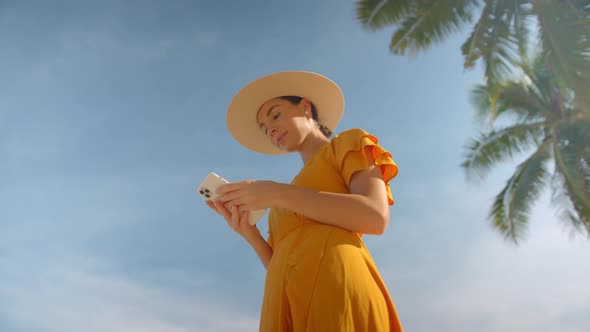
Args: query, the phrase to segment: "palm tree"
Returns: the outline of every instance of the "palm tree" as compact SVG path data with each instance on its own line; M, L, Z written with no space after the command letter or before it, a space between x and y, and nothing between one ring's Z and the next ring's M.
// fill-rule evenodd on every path
M590 105L590 96L587 92L590 78L590 0L357 0L356 5L357 20L368 30L378 30L390 26L396 27L389 46L391 52L398 55L413 54L426 50L433 44L442 41L452 33L460 31L472 22L479 15L470 35L462 47L465 68L472 68L480 58L485 66L486 81L492 85L495 81L511 70L513 60L529 46L532 29L537 28L538 39L547 58L547 63L553 72L560 77L564 84L576 93L576 102L587 109Z
M570 222L578 230L590 236L590 136L590 62L590 0L357 0L357 18L368 30L378 30L390 26L395 27L389 47L393 55L418 54L471 24L471 33L461 48L464 59L464 68L472 68L480 59L484 66L485 83L471 92L481 115L487 117L492 128L471 143L463 166L469 175L476 173L483 175L496 163L507 160L522 152L533 151L526 160L520 164L494 202L490 216L495 227L508 238L516 243L526 236L529 209L544 188L551 182L554 202L562 211L562 218ZM527 50L533 45L531 35L536 35L538 55L531 64L527 59ZM511 126L493 128L505 118ZM522 78L514 80L520 73Z
M575 100L576 96L570 89L565 88L551 70L551 55L541 54L530 64L524 58L515 66L524 72L524 80L498 80L494 85L484 84L477 86L472 92L472 99L481 117L486 117L492 128L470 143L466 159L462 165L470 175L477 174L484 176L492 166L527 151L532 153L519 165L502 190L496 197L490 215L494 227L515 243L525 237L528 224L528 214L531 206L551 179L554 201L562 210L562 218L570 222L577 230L590 235L590 109L580 109ZM494 129L499 120L514 124Z

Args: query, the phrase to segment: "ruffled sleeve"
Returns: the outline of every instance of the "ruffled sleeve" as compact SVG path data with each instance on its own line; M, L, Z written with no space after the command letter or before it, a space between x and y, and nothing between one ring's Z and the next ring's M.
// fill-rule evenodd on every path
M374 161L374 165L380 166L381 174L386 186L389 205L393 205L394 203L390 187L389 181L397 176L398 168L390 153L378 144L378 139L361 129L350 129L339 134L334 141L334 146L335 158L340 168L341 173L347 186L350 187L350 181L352 176L355 172L369 167L369 162L367 155L364 151L368 150Z

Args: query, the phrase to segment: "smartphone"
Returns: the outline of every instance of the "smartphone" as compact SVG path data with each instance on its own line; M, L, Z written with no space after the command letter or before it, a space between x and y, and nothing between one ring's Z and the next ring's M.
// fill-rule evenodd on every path
M214 200L218 195L214 192L221 186L230 182L225 179L214 172L210 172L201 183L197 188L198 194L207 200ZM254 225L262 218L267 211L265 208L260 210L250 211L249 214L249 224Z

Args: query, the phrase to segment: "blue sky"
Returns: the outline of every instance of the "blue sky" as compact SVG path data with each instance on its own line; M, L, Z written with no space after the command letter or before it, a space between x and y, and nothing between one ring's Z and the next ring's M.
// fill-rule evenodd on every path
M494 195L499 192L517 162L498 167L482 182L468 182L460 167L467 141L479 131L467 91L482 79L480 70L463 71L459 48L466 35L461 34L415 58L393 56L387 51L391 30L374 33L363 30L354 18L354 2L331 1L250 1L98 1L8 2L0 3L0 191L0 330L17 332L98 331L257 331L265 270L250 247L205 206L193 189L210 170L231 180L262 179L288 183L302 165L298 155L277 157L254 154L234 142L225 127L225 109L238 89L253 79L275 71L296 69L320 72L339 83L346 97L346 112L337 132L358 126L377 136L399 164L399 176L391 182L396 205L391 208L391 223L385 235L364 237L390 290L407 331L585 331L590 324L590 287L586 281L590 271L590 242L570 235L569 230L557 217L547 194L534 207L527 241L516 248L490 228L487 216Z

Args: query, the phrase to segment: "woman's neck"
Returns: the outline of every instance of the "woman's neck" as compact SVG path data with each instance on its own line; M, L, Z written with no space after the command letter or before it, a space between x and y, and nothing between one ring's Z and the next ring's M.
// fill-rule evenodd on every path
M322 147L331 141L327 138L318 130L313 132L309 133L300 146L299 153L305 166L319 150Z

